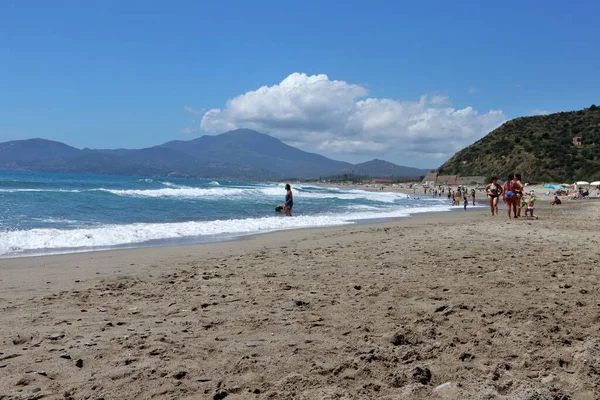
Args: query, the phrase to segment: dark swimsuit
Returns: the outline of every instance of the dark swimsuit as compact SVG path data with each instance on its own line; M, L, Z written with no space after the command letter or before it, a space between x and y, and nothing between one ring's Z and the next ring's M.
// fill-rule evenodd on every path
M490 191L489 196L493 198L495 198L499 197L498 191L499 192L498 188L494 186L488 190Z
M285 204L288 209L292 210L293 206L293 199L290 193L287 193L285 199Z

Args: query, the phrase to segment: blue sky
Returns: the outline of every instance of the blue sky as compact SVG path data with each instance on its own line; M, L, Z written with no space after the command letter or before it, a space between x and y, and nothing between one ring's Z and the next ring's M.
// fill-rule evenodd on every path
M221 1L217 2L177 1L82 2L78 1L2 1L0 11L0 141L40 137L61 141L79 148L147 147L176 139L185 140L238 127L250 127L279 138L292 145L342 160L360 162L377 157L408 166L436 167L457 150L477 140L505 120L524 115L578 109L600 103L600 46L597 41L600 1L581 1L571 4L559 1L451 2L346 1L342 2Z

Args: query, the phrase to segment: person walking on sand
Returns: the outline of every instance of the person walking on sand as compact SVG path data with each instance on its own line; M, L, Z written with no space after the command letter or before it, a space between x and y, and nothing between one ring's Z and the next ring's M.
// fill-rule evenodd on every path
M514 193L516 198L513 200L516 202L517 206L517 211L516 218L520 217L521 213L521 209L519 205L520 204L523 197L523 192L524 186L521 180L521 174L515 174L513 179L514 183Z
M497 183L497 177L493 176L490 183L486 186L485 191L488 197L489 202L491 210L492 216L498 214L498 201L499 197L503 192L502 186Z
M471 189L472 205L475 206L475 202L476 192L474 188L472 189Z
M514 174L512 173L508 175L508 179L504 183L503 188L503 201L505 202L507 209L507 214L509 219L511 219L513 214L515 218L518 218L517 214L517 210L518 204L516 201L516 197L514 191L515 186L514 185Z
M290 184L286 184L285 187L286 192L285 201L285 205L284 209L286 217L287 216L292 216L293 200L293 195L292 193Z

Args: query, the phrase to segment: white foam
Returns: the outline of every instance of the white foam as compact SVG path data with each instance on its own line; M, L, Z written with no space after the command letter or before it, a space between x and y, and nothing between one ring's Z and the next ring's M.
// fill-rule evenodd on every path
M124 190L100 188L95 190L111 193L119 196L148 197L162 198L166 197L193 198L199 197L206 198L217 198L237 196L244 194L244 189L226 188L196 188L182 187L180 188L168 188L147 190L133 189L128 189Z
M412 213L449 210L448 206L434 206L410 209L405 207L383 212L358 212L339 214L301 215L290 218L278 216L259 218L221 220L213 221L195 221L176 223L164 223L160 224L142 223L123 225L108 225L96 227L73 229L43 229L21 230L0 232L0 256L14 256L25 253L51 253L81 251L127 245L134 245L156 240L164 240L190 238L199 238L207 236L236 236L290 229L331 226L349 224L360 220L384 218L404 217Z
M182 185L173 183L168 181L161 181L159 183L165 186L175 188L191 188L188 186Z
M232 199L241 198L281 198L285 195L285 191L278 187L222 187L201 188L184 187L156 189L130 189L124 190L100 188L94 190L105 191L120 196L146 197L199 198L228 198ZM338 190L313 192L302 190L298 190L293 194L296 198L319 199L334 199L353 200L362 199L370 201L389 203L394 203L398 200L410 197L402 193L386 192L374 192L359 190L352 190L344 191Z
M63 223L72 224L81 223L81 221L67 219L59 218L32 218L33 221L39 221L45 223Z
M154 189L121 189L99 188L83 190L71 189L0 189L0 192L54 192L75 193L101 191L124 197L173 198L237 199L242 198L281 198L286 194L281 186L254 186L222 187L216 182L211 182L212 188L198 188L180 185L165 181L160 183L168 188ZM320 188L309 186L298 186L294 194L295 198L318 199L365 200L386 203L394 203L398 200L411 197L401 193L357 190L343 190L336 188Z

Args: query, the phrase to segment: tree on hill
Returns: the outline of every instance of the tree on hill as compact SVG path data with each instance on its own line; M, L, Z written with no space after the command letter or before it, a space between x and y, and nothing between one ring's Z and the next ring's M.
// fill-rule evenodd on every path
M458 152L438 169L438 173L443 174L498 176L502 178L512 172L520 172L524 179L530 181L560 181L571 182L579 180L600 180L600 107L593 105L589 109L570 112L562 112L548 115L517 118L507 122L472 145ZM573 138L581 137L581 145L574 144Z

